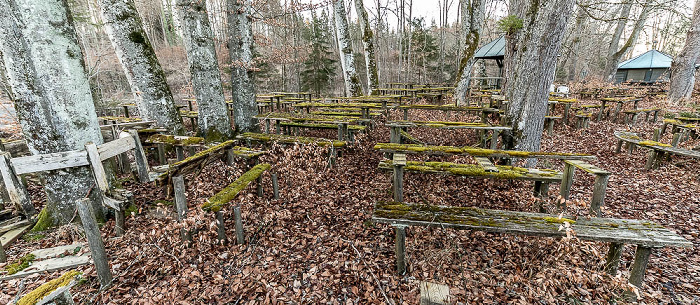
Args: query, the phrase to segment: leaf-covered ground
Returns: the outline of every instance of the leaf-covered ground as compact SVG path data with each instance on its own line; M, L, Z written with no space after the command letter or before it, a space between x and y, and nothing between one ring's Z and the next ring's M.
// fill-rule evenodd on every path
M612 278L601 271L608 245L601 243L442 229L407 228L408 275L396 275L392 227L370 222L374 202L391 199L389 174L376 170L383 155L371 149L375 143L388 141L388 130L379 123L368 134L359 136L357 145L343 151L336 166L329 169L326 150L316 147L274 146L263 161L273 164L272 171L279 175L281 199L273 200L269 174L264 175L265 198L256 198L254 184L232 202L241 206L247 244L236 246L232 208L224 209L229 245L218 244L214 216L198 208L204 201L240 176L247 166L242 162L232 168L219 161L204 168L199 175L186 177L189 210L187 228L198 230L193 244L186 246L179 240L179 227L173 219L173 207L158 200L166 200L163 190L154 186L126 182L124 186L134 192L140 211L127 219L127 235L114 239L113 220L101 227L115 278L114 287L99 293L94 266L80 267L90 281L74 290L76 300L94 303L137 304L208 303L253 304L417 304L420 280L448 284L454 302L495 304L506 303L564 304L624 302L621 296L626 286L635 246L626 245L618 277ZM700 161L674 157L657 170L643 171L647 151L640 149L615 155L614 130L633 130L648 138L661 123L642 122L632 127L604 120L582 131L558 124L555 135L545 135L542 144L544 151L591 153L599 158L593 163L612 172L603 213L607 217L653 220L693 242L695 249L670 248L654 251L647 270L645 284L639 292L645 303L691 304L700 302L700 170ZM533 211L532 183L450 177L408 173L405 177L405 201L526 211ZM36 249L84 240L77 228L68 225L47 234L38 241L21 240L6 250L12 259ZM475 145L477 133L470 131L439 131L415 128L410 133L429 144ZM576 175L567 213L586 218L594 179L579 171ZM3 304L61 273L56 272L3 283L0 298ZM445 114L416 111L412 119L446 120ZM559 187L553 183L546 206L553 212ZM540 162L538 166L559 169L563 167L559 161ZM460 162L472 162L468 157L448 158ZM335 137L333 132L308 133ZM671 142L668 132L661 142ZM692 147L698 143L686 142L683 147Z

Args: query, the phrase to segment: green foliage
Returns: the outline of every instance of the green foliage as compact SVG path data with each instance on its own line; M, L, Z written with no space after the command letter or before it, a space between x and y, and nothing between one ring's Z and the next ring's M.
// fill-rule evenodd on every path
M513 34L519 30L523 28L523 20L518 17L514 15L510 15L498 21L497 25L499 30L500 30L510 35Z
M300 74L301 78L301 91L310 91L319 96L329 88L336 73L336 65L337 61L331 47L332 36L328 24L328 17L324 12L320 18L314 14L310 24L304 28L303 37L308 40L311 46L311 52L305 62L304 61L302 70Z
M16 262L6 266L4 271L7 271L7 275L11 275L23 270L27 268L35 258L36 257L32 254L28 254L21 258L17 261Z
M444 67L440 67L440 47L438 46L437 39L432 31L424 26L424 18L416 18L411 23L413 30L411 34L411 43L409 52L407 43L403 45L403 51L404 57L411 53L411 60L414 62L413 71L408 71L409 74L417 75L418 82L424 82L439 79L435 76L440 73ZM408 41L407 37L404 41Z
M53 219L47 210L45 206L40 212L38 215L36 224L34 226L31 230L31 232L39 232L44 231L48 229L54 225L54 221Z

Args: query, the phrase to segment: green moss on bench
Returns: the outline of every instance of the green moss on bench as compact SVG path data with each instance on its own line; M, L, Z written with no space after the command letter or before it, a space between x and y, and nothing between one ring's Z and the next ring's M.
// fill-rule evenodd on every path
M261 142L278 142L288 144L315 144L319 146L332 146L337 148L346 146L347 144L345 141L333 140L318 138L309 137L289 136L273 134L268 134L254 133L246 132L248 133L243 133L237 136L237 139L245 140L249 140Z
M20 299L17 303L17 305L31 305L35 304L50 294L57 289L65 286L69 285L74 278L82 274L81 272L74 270L67 272L60 277L43 284L26 295Z
M474 177L480 177L496 179L528 180L543 181L560 181L562 178L561 173L553 170L541 169L531 169L509 166L503 166L497 165L498 172L488 172L482 167L478 165L468 164L459 164L448 162L433 162L407 161L404 170L408 171L428 173L437 173L461 176ZM393 165L392 161L382 161L379 165L379 169L387 170L391 169Z
M204 144L204 138L198 137L189 137L159 134L155 134L150 136L146 141L147 143L162 144L174 145L179 146L186 146L199 145Z
M424 146L409 144L385 143L379 143L374 146L375 150L391 152L422 153L452 154L456 155L463 154L482 157L498 157L503 156L521 158L559 158L595 159L595 156L585 154L571 153L547 152L510 151L474 148L467 146L463 147L447 146Z
M232 200L253 181L257 179L264 172L270 169L271 165L267 163L263 163L257 165L242 175L235 181L215 195L207 200L208 201L201 206L204 211L216 212L220 211L223 206L227 204Z
M279 125L283 126L304 128L325 129L337 129L339 124L319 123L309 123L283 122ZM367 126L357 125L348 125L348 130L365 130Z

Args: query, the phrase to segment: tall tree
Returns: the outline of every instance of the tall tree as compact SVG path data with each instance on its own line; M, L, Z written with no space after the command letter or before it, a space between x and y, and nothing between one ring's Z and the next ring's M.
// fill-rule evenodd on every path
M370 94L376 94L379 87L379 75L375 51L374 33L371 28L367 12L364 7L363 0L354 0L359 20L362 33L362 39L364 50L365 63L367 74L368 87L367 87Z
M232 134L231 124L223 90L212 30L210 26L205 2L198 0L177 0L176 4L183 29L183 35L192 82L194 92L197 100L198 112L198 122L200 134L209 141L219 141L230 138Z
M462 31L462 35L464 39L464 48L462 53L462 57L456 78L457 82L455 90L455 98L458 105L466 105L471 75L471 71L475 62L474 55L477 49L484 20L486 5L486 0L460 0Z
M258 111L255 99L253 49L252 18L251 14L252 8L252 0L227 0L229 35L229 52L231 60L232 95L234 108L234 122L238 132L258 131L258 123L255 117Z
M328 27L328 17L324 10L320 19L312 12L312 22L306 30L304 34L305 38L311 43L311 52L308 58L304 63L304 67L301 73L301 91L312 91L318 96L331 85L331 81L335 75L336 60L334 59L335 55L331 51L330 40L332 36Z
M557 60L568 21L573 9L574 0L531 1L527 0L510 0L509 11L510 15L499 22L500 27L506 32L505 66L506 70L505 94L509 102L506 118L512 128L512 134L506 137L507 141L506 148L514 148L527 151L539 151L546 111L548 103L549 88L554 79Z
M606 81L611 82L614 80L615 74L620 61L625 54L634 47L638 38L639 34L645 25L647 17L652 7L650 3L654 0L646 0L642 5L639 16L637 18L633 26L632 31L623 45L618 48L620 39L629 18L633 0L627 0L623 5L615 32L612 38L608 53L604 71L604 76Z
M99 0L105 25L105 29L114 48L131 87L142 118L146 120L154 120L160 126L166 128L169 132L179 135L184 134L184 127L180 116L176 108L171 91L166 81L165 74L157 58L151 43L144 31L142 21L137 11L133 0Z
M333 4L335 24L340 57L341 66L343 71L343 75L345 87L345 94L348 96L358 96L362 95L362 90L355 66L355 61L351 43L345 5L344 0L334 0Z
M0 52L15 106L27 144L32 154L53 153L83 149L86 142L103 143L81 51L66 0L0 0ZM45 190L47 197L47 204L39 223L43 227L68 223L73 219L75 201L87 195L95 182L91 172L86 166L64 170L47 172ZM98 192L92 192L96 197Z
M698 62L698 58L700 55L700 0L696 0L690 27L687 33L686 43L681 51L673 61L671 66L670 85L668 96L669 100L675 104L680 104L689 101L695 85L695 68Z

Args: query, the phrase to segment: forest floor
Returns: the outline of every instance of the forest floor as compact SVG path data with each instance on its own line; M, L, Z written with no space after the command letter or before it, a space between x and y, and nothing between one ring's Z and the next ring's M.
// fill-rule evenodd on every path
M394 232L391 226L370 222L374 203L391 199L390 174L376 169L383 155L372 148L376 142L388 142L389 131L379 123L368 134L359 136L356 145L344 150L335 167L328 169L325 149L312 146L274 146L262 161L271 163L280 180L280 199L273 200L269 175L265 175L265 198L257 198L252 186L233 201L241 206L247 244L217 244L215 218L197 207L243 173L246 165L226 166L222 161L208 165L200 174L186 177L189 228L198 228L193 245L183 245L169 205L162 188L128 181L123 185L134 193L140 210L127 219L127 233L115 239L112 219L101 228L114 274L114 287L100 293L95 268L89 265L78 268L90 280L74 293L76 299L91 303L150 304L228 303L233 304L418 304L420 280L448 285L454 302L471 304L532 303L548 304L621 303L635 249L634 245L625 247L618 277L611 277L602 271L607 243L431 228L408 227L407 233L408 274L401 276L395 273ZM659 223L694 243L694 249L667 248L653 252L641 292L644 303L687 304L700 303L700 166L700 160L675 157L657 170L645 171L646 149L615 154L614 130L633 130L648 139L662 123L641 122L633 127L605 120L591 123L589 129L579 130L557 124L555 135L543 135L542 151L587 153L599 157L593 163L612 172L603 209L603 217L645 219ZM473 179L409 173L405 177L405 201L534 212L531 182ZM7 249L9 258L17 258L33 250L84 241L78 229L66 226L46 233L41 240L22 239ZM566 214L586 218L594 179L578 171ZM441 131L416 129L410 133L433 145L474 145L476 134L472 131ZM61 274L56 272L0 284L0 302L4 303ZM228 237L235 240L232 208L224 213ZM412 119L446 120L443 114L419 112ZM553 212L559 185L552 185L546 207ZM539 166L562 170L561 161L539 162ZM31 191L38 208L43 197L37 186ZM451 157L445 159L474 163L468 157ZM682 143L685 148L696 146L698 141ZM670 143L669 132L660 142ZM334 137L334 132L314 134Z

